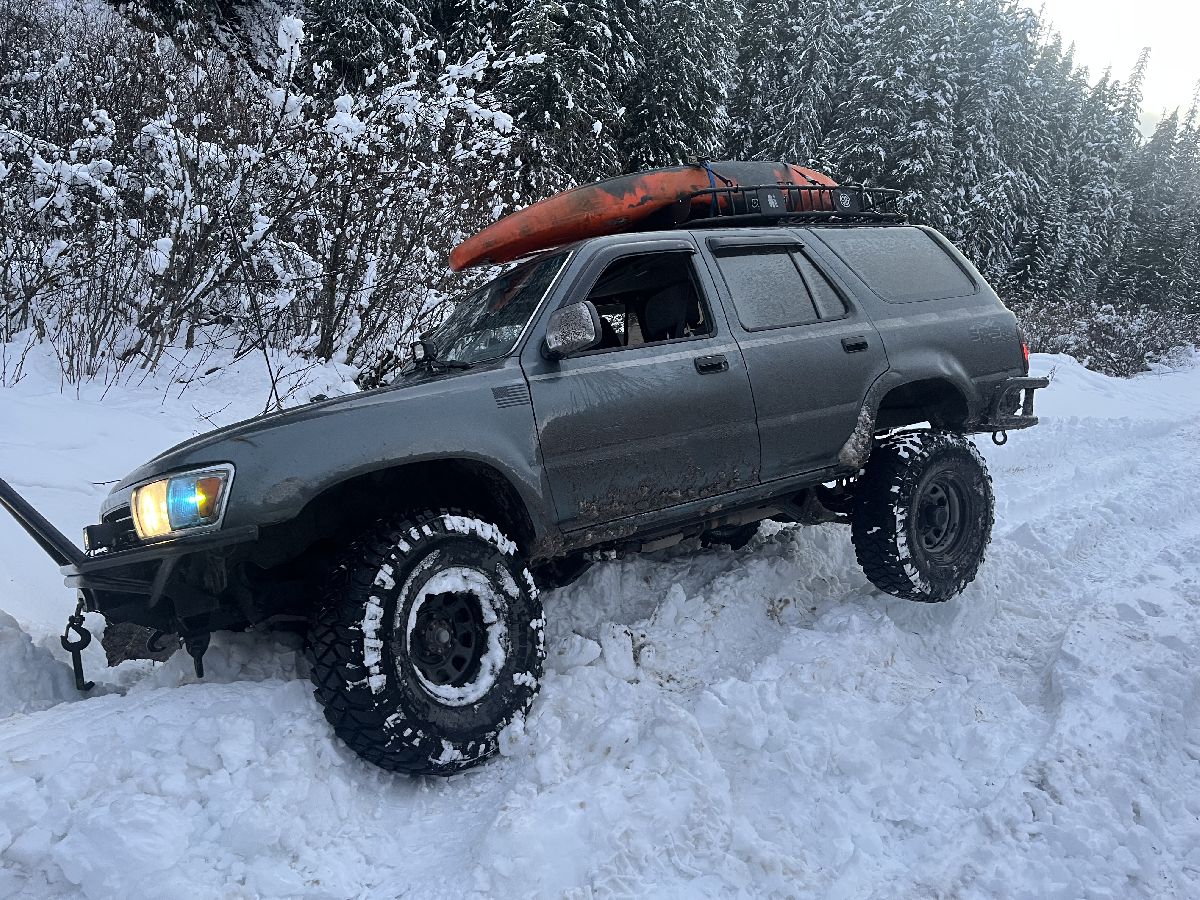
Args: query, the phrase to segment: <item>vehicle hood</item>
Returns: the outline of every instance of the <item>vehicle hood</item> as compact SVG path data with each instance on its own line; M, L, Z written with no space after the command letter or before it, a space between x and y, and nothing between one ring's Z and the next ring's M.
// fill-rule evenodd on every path
M131 472L112 489L111 497L148 480L180 470L229 461L235 445L254 445L257 438L282 428L341 414L347 411L385 404L402 404L408 397L426 393L431 387L441 391L442 386L495 369L502 361L482 363L470 370L453 370L435 373L419 372L400 376L390 385L375 389L312 402L302 406L265 414L204 433L170 448Z

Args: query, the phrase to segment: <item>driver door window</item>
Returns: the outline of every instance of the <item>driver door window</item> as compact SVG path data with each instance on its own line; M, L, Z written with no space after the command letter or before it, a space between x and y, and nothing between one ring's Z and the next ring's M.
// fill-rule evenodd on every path
M713 333L712 318L697 289L690 253L668 252L630 256L612 262L603 272L586 297L596 306L601 318L602 340L596 350L631 348L689 338L708 336Z

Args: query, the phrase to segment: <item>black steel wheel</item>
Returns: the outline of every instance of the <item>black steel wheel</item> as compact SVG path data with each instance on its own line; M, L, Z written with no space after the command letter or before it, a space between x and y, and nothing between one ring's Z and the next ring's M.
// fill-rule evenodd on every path
M481 601L471 591L448 591L426 598L417 612L414 628L407 636L407 650L420 674L432 684L439 686L461 686L467 683L478 673L488 634Z
M918 497L916 527L923 551L929 558L942 559L952 555L954 549L964 534L966 500L960 480L951 472L940 472L925 482Z
M946 432L922 431L899 434L877 444L855 488L852 533L857 558L869 580L879 589L897 596L924 602L942 602L960 594L976 576L990 539L994 513L994 501L986 465L972 442L964 436Z
M407 773L447 775L478 763L497 752L500 731L528 711L538 688L545 653L542 610L535 584L515 544L496 526L465 513L444 509L378 528L349 552L345 563L338 568L310 630L310 658L315 694L336 734L365 759L385 769Z

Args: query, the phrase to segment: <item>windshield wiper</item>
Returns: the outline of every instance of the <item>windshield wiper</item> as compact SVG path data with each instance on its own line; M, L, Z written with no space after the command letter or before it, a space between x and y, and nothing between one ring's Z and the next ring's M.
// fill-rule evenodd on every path
M436 357L427 357L426 363L431 371L462 370L470 369L474 367L473 363L452 359L448 359Z

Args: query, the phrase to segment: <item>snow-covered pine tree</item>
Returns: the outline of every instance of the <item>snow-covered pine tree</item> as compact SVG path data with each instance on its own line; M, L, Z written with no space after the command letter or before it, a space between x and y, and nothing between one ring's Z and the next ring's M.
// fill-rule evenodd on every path
M1193 316L1200 316L1200 216L1200 110L1197 95L1193 100L1182 122L1176 146L1176 163L1178 188L1174 201L1173 214L1178 223L1175 230L1180 250L1175 256L1168 289L1173 308L1178 308Z
M693 157L716 157L722 152L726 127L726 90L736 49L731 38L737 32L739 16L737 9L729 4L691 0L643 0L643 28L637 36L641 52L640 69L628 87L629 97L622 103L627 109L621 145L624 168L634 170L676 164Z
M1125 185L1131 196L1131 211L1124 249L1106 286L1106 295L1130 304L1164 308L1171 302L1178 256L1184 248L1183 231L1186 222L1179 203L1188 187L1182 182L1179 155L1180 122L1177 112L1173 112L1158 124L1153 135L1135 154L1124 177Z
M333 76L332 85L358 86L376 67L393 60L425 33L422 5L406 0L307 0L305 7L306 32L310 37L310 59L317 64L327 64Z
M1068 140L1067 168L1070 190L1070 229L1063 239L1071 243L1071 252L1062 256L1062 263L1051 282L1051 289L1077 299L1093 299L1106 277L1109 262L1120 258L1124 233L1130 211L1128 189L1123 180L1136 138L1136 121L1128 105L1129 92L1141 90L1137 79L1129 85L1114 83L1107 71L1090 91L1084 84L1084 95L1074 133Z
M610 85L613 58L625 49L616 40L609 3L604 0L529 0L513 13L511 34L501 48L501 56L514 59L499 76L495 91L505 107L516 111L517 151L524 165L521 182L522 200L529 203L573 183L615 174L618 167L617 129L621 113Z
M786 47L791 28L789 5L772 0L750 0L745 10L736 59L735 76L728 103L729 125L726 144L730 156L746 159L770 159L774 155L779 128L774 114L783 103L790 103L781 89L791 70L791 59L781 48Z
M945 171L953 141L952 31L945 0L860 0L858 11L848 24L846 39L857 51L849 66L845 99L838 103L821 155L844 180L894 186L903 191L908 210L920 220L936 225L945 224L940 194L952 186L951 172Z
M517 6L509 0L434 0L430 6L430 21L450 55L467 57L491 44L503 44L505 35L511 25L511 17Z
M813 0L802 7L795 3L766 3L754 0L745 14L735 71L739 73L729 101L729 147L735 156L812 164L830 121L839 80L845 67L844 24L841 4L835 0Z
M1026 231L1037 190L1030 174L1037 169L1041 149L1036 144L1037 118L1034 33L1038 22L1030 12L1006 9L989 0L968 0L959 7L956 25L954 75L955 83L953 161L947 168L954 187L944 195L946 232L989 278L1001 276L1008 270L1019 233Z
M1043 27L1036 36L1037 45L1028 90L1021 99L1028 109L1029 132L1020 145L1022 149L1017 155L1019 171L1029 190L1025 207L1017 210L1018 220L1012 243L1012 257L1000 285L1001 295L1015 303L1046 301L1050 273L1060 237L1068 198L1066 144L1082 100L1082 84L1073 77L1073 49L1063 50L1060 35L1045 32Z

